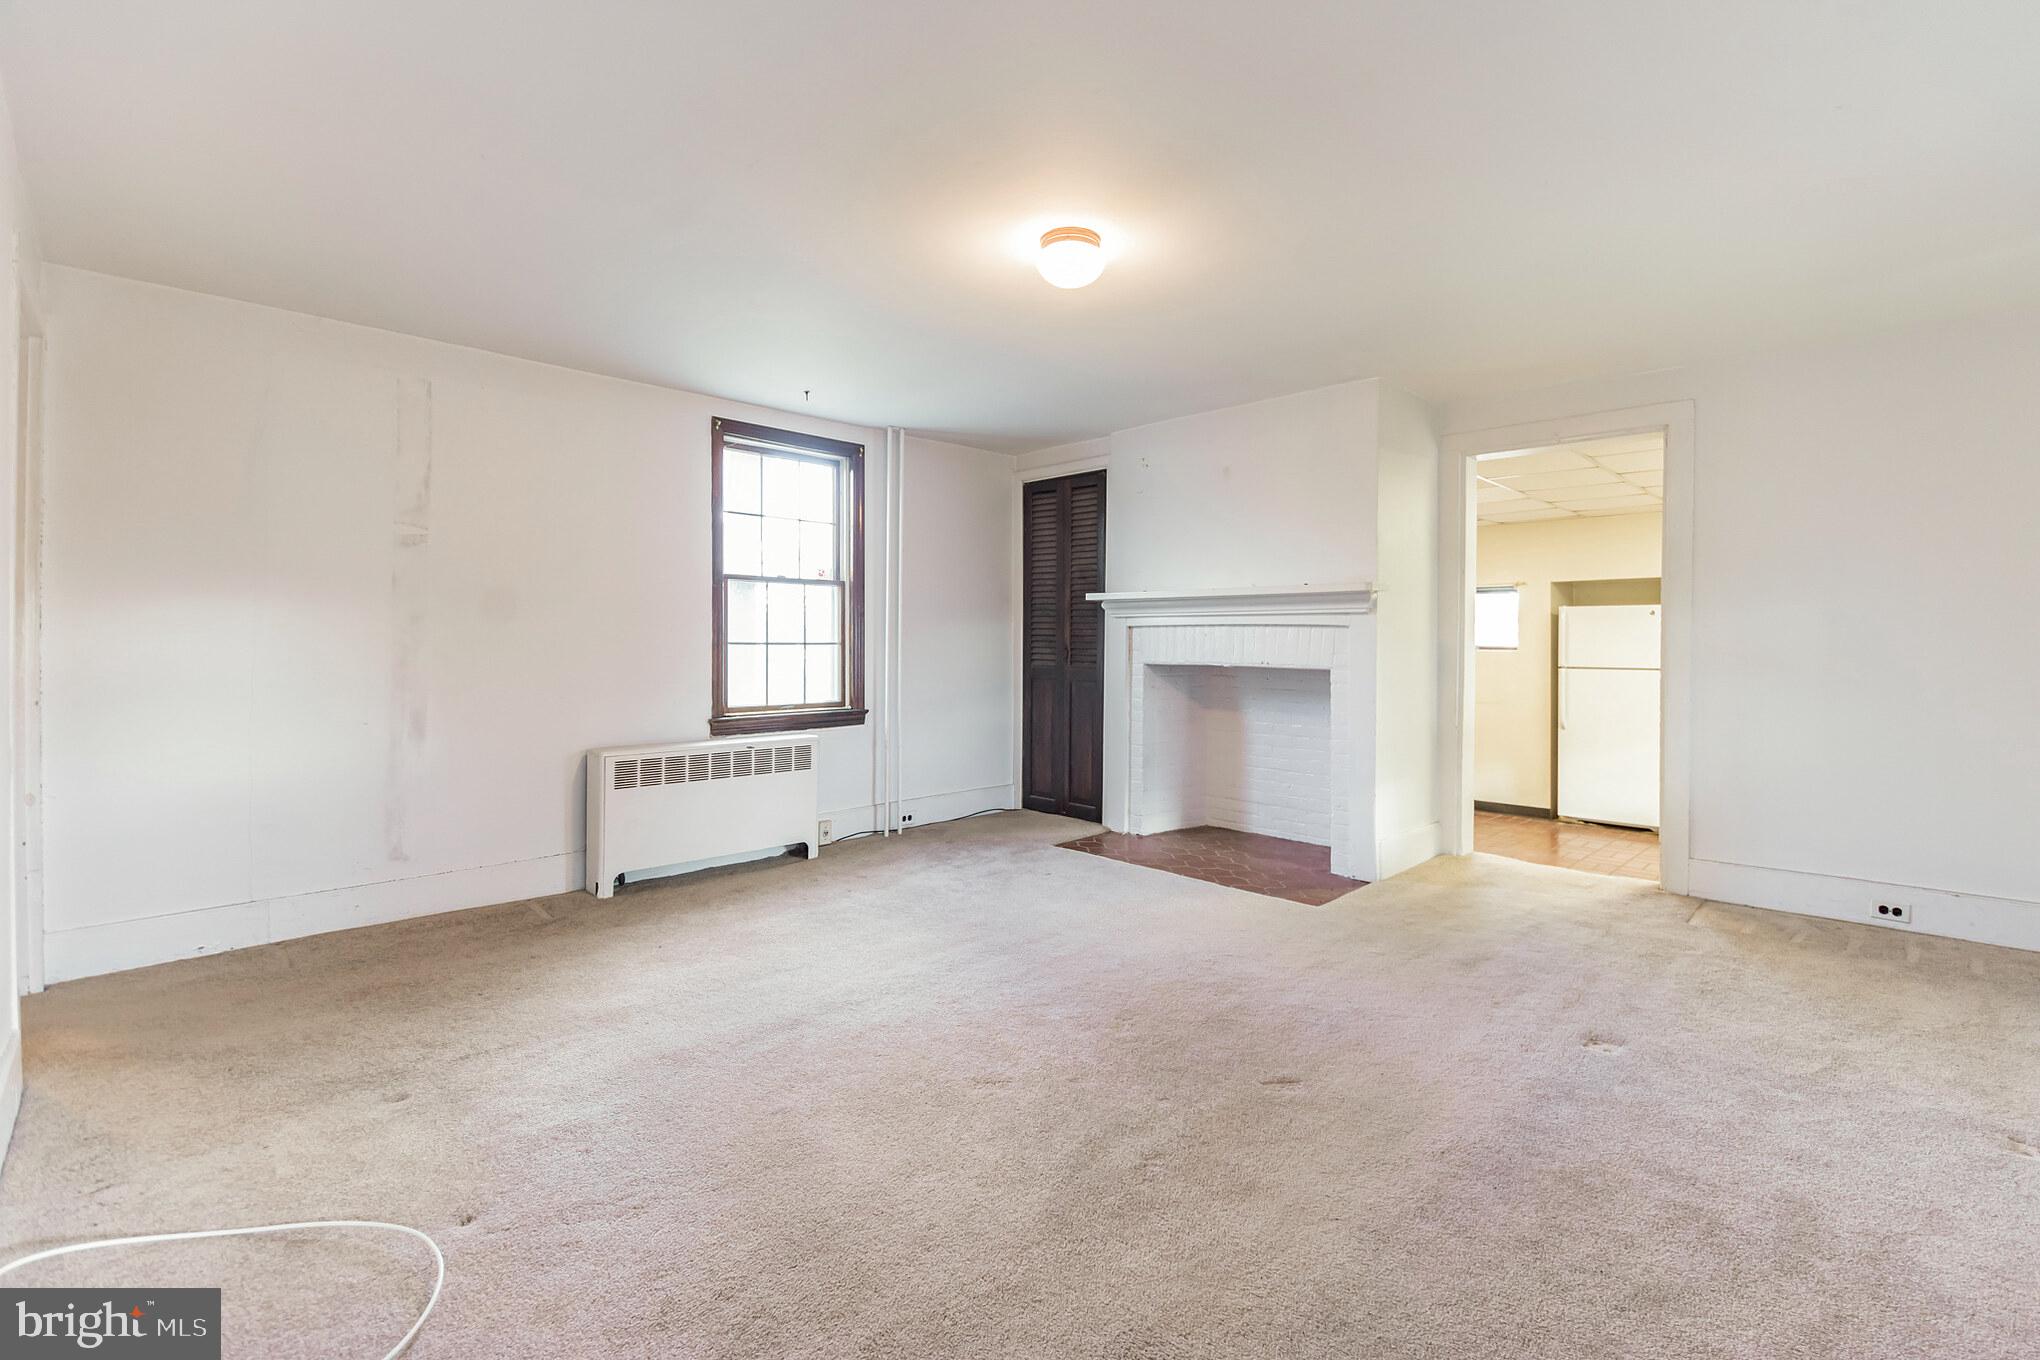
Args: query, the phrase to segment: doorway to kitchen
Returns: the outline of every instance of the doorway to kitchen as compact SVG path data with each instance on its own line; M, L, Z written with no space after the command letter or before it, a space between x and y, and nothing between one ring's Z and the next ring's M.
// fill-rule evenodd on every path
M1663 431L1646 432L1487 455L1476 459L1475 718L1475 850L1585 871L1657 880L1660 809Z
M1666 617L1688 586L1682 569L1689 540L1679 519L1688 512L1673 463L1690 448L1690 408L1678 407L1452 438L1450 472L1462 474L1466 509L1461 574L1465 650L1451 680L1463 716L1447 742L1458 744L1462 820L1455 848L1670 885L1685 878L1683 686L1673 672L1684 656L1683 619Z

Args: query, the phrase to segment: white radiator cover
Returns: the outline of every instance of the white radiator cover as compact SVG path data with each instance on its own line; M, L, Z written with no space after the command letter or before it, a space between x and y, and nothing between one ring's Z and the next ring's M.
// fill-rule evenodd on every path
M795 845L804 845L809 859L818 855L818 785L812 734L776 738L741 738L594 749L587 753L587 891L602 899L612 895L619 875Z

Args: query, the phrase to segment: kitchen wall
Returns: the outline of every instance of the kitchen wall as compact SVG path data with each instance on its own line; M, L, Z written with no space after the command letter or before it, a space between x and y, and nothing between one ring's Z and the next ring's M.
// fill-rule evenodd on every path
M2040 313L2027 311L1741 357L1685 369L1449 405L1443 428L1458 433L1689 399L1694 408L1690 818L1695 893L1864 921L1879 900L1914 904L1919 930L2040 947L2040 857L2033 853L2033 828L2040 823L2040 628L2033 627L2032 590L2040 568L2034 513L2040 494Z
M1558 603L1614 603L1609 597L1554 599L1553 582L1657 578L1661 565L1662 516L1656 513L1480 525L1477 549L1478 585L1520 587L1520 648L1477 651L1474 672L1476 706L1475 797L1479 801L1546 810L1552 809L1554 724L1554 628Z
M20 176L6 91L0 88L0 250L4 250L4 313L0 313L0 364L4 364L6 398L0 447L5 449L4 466L0 466L0 563L4 563L8 626L1 632L10 721L0 726L0 768L6 771L5 851L0 851L0 902L4 902L4 929L0 929L0 976L8 980L0 1027L0 1162L4 1157L22 1094L21 1029L17 979L21 972L25 913L24 870L32 893L35 863L21 861L23 802L16 735L34 686L18 655L16 625L22 604L17 494L25 462L33 460L32 446L26 446L24 416L34 405L34 384L22 382L24 351L33 351L33 342L24 343L24 323L33 331L40 308L40 256L33 218Z
M867 446L867 619L877 618L884 564L885 434L76 270L50 269L45 653L46 940L50 980L400 916L573 889L582 881L581 755L591 745L706 736L709 673L709 419L720 414L856 441ZM1007 662L949 646L953 638L993 645L1005 630L1007 458L926 443L908 450L904 539L912 571L902 609L917 686L903 726L904 798L996 798L1011 783L1009 706L979 692ZM876 731L869 725L819 735L822 805L839 835L873 824ZM868 646L868 695L877 695L878 646Z

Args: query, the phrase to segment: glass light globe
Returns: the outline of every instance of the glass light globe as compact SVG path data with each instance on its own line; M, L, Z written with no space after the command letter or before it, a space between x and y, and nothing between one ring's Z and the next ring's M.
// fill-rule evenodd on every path
M1101 240L1097 232L1083 227L1059 227L1046 232L1041 239L1037 267L1042 277L1053 286L1065 289L1081 288L1093 282L1102 274L1105 263Z

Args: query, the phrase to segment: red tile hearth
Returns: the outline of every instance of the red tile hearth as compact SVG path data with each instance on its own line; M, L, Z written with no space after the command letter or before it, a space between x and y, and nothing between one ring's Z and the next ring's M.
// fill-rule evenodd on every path
M1063 844L1065 848L1308 905L1323 904L1366 884L1330 873L1330 848L1218 827L1203 826L1144 836L1105 832Z

